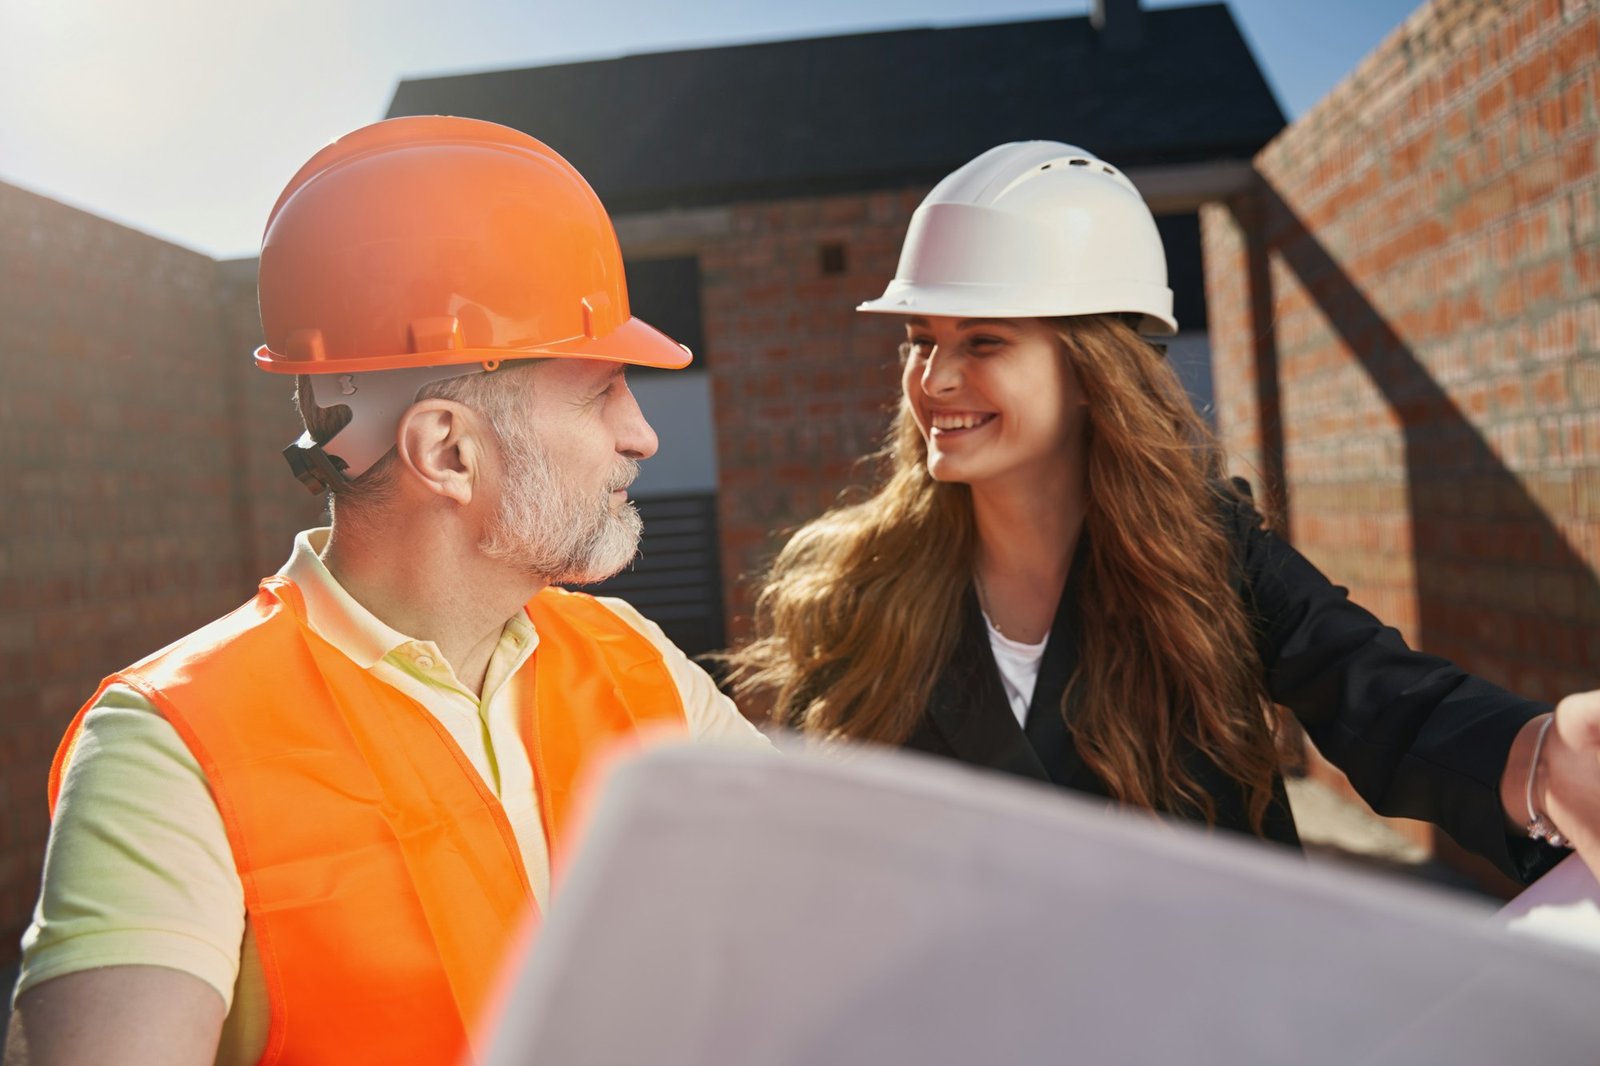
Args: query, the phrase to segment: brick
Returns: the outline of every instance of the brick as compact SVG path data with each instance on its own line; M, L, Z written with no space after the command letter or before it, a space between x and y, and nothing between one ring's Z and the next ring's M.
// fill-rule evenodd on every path
M866 201L859 196L826 199L821 206L821 221L828 225L850 224L865 221L868 217L868 206Z
M1562 295L1563 289L1562 278L1564 265L1558 261L1548 261L1538 266L1524 271L1522 275L1522 292L1525 303L1532 307L1555 301Z
M1519 104L1537 101L1540 96L1550 87L1554 79L1554 70L1547 56L1540 54L1533 54L1514 66L1510 73L1510 86L1513 99Z
M1574 362L1571 368L1571 387L1575 405L1581 408L1600 409L1600 357L1591 354Z
M1567 186L1578 187L1593 179L1600 170L1600 136L1591 133L1562 147L1559 158L1560 181Z
M1547 155L1528 161L1515 169L1510 176L1514 199L1517 207L1524 208L1545 200L1564 184L1565 173L1572 164L1565 163L1565 155L1559 161L1555 156Z
M1600 246L1590 246L1574 250L1571 256L1572 273L1575 283L1573 295L1581 297L1600 294Z
M1521 314L1523 303L1522 283L1515 277L1510 277L1495 286L1492 305L1494 315L1501 320L1511 319Z
M1561 77L1568 77L1594 67L1600 54L1600 17L1591 9L1578 24L1568 29L1555 44L1552 50L1554 71Z
M1568 389L1566 368L1562 366L1553 366L1540 371L1532 378L1531 389L1534 402L1540 409L1566 408L1571 404L1571 397Z
M1485 86L1478 94L1476 102L1476 117L1479 128L1489 126L1506 113L1511 101L1511 89L1508 79L1497 78Z

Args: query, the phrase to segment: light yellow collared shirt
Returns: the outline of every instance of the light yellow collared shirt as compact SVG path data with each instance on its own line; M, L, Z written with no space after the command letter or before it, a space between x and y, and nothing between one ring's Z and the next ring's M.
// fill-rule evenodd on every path
M217 1063L254 1063L264 1046L268 1009L263 980L226 834L200 768L169 723L139 693L114 685L88 713L67 766L47 851L41 895L24 941L18 993L51 978L89 968L127 964L159 965L190 973L215 987L229 1007ZM433 642L412 639L377 619L340 586L319 558L329 531L320 529L298 534L291 557L280 571L301 589L310 627L354 662L422 705L441 722L505 809L539 906L548 901L550 869L532 771L517 725L516 671L537 649L539 634L521 611L507 621L488 665L481 698L463 686ZM691 736L699 740L763 747L768 742L661 631L622 600L602 597L599 601L656 645L679 688Z

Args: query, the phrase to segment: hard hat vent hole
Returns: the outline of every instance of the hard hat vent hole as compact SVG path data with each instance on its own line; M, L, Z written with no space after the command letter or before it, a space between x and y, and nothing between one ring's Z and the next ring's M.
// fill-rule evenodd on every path
M1041 165L1040 170L1050 170L1053 164L1049 163Z
M1089 161L1081 158L1076 158L1069 161L1069 165L1080 167L1089 165Z

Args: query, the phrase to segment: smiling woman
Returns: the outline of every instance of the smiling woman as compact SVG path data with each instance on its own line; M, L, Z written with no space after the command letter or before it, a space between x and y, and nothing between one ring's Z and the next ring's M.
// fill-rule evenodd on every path
M1117 803L1295 845L1297 834L1277 766L1288 711L1379 812L1429 820L1522 879L1541 873L1560 853L1522 833L1522 788L1538 759L1531 742L1547 710L1413 650L1272 532L1226 477L1223 453L1153 336L1176 332L1161 239L1139 192L1116 168L1070 144L1002 144L946 177L915 212L895 280L859 310L904 317L902 400L884 455L887 479L870 499L834 510L800 530L779 556L758 599L758 639L731 656L742 693L769 699L780 719L817 737L859 739L904 746L1110 798Z
M1084 416L1081 387L1060 356L1058 332L1038 319L998 320L913 317L907 321L902 385L909 409L927 443L929 472L936 480L969 482L1002 476L1047 485L1069 475L1071 443L1081 434Z

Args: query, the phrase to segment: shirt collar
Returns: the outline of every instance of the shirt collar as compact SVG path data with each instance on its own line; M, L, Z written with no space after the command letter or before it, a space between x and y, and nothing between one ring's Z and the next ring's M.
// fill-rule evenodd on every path
M362 605L341 586L319 557L332 530L323 527L297 533L290 557L278 573L295 584L304 599L307 623L311 629L364 669L370 669L396 648L415 642L412 638L385 624Z
M326 526L297 533L290 557L278 573L295 584L304 599L307 623L312 630L357 664L368 671L400 647L423 643L390 627L364 607L339 584L320 557L332 530ZM508 620L503 635L513 638L510 659L493 672L506 677L520 667L538 646L538 636L525 612L520 610Z

